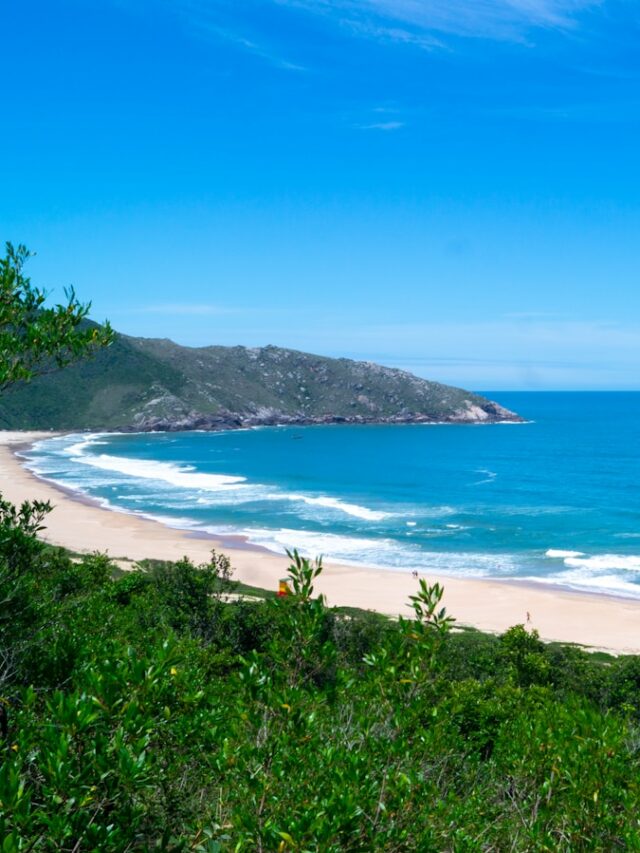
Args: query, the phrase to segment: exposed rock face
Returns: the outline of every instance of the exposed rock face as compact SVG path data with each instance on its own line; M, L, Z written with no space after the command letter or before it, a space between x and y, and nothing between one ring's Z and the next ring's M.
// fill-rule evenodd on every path
M376 415L339 415L329 414L310 416L303 412L291 413L282 410L263 407L252 413L238 413L221 411L214 415L192 411L184 414L176 411L174 415L156 417L142 412L135 416L133 424L122 431L173 431L202 430L213 431L257 426L341 424L367 424L450 423L471 424L507 422L518 422L522 420L518 415L492 401L480 406L471 400L464 400L463 405L448 416L434 416L424 413L416 413L404 410L395 415L384 416Z
M488 401L488 404L480 405L470 400L463 400L463 407L455 412L450 420L465 423L482 423L501 422L514 420L517 421L522 420L516 415L507 409L492 401Z
M521 420L516 414L481 396L460 389L421 379L407 372L367 362L328 358L270 346L262 348L226 347L185 348L167 340L118 337L114 345L93 360L37 380L0 398L0 420L8 428L105 429L131 431L184 430L193 429L216 430L260 425L350 423L486 423Z
M291 425L296 426L330 424L381 424L444 423L477 424L481 423L520 422L522 418L495 403L485 409L472 405L467 408L456 411L450 417L438 418L419 413L408 413L395 416L377 416L367 417L362 415L342 416L328 414L314 417L301 414L291 414L275 410L268 414L263 410L261 414L244 415L230 412L211 415L196 412L166 417L146 417L142 414L135 417L133 424L121 428L123 432L136 431L176 431L199 430L214 431L261 426Z

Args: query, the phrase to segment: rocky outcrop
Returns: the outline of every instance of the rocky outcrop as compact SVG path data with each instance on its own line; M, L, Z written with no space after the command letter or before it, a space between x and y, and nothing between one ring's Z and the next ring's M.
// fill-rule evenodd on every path
M521 417L491 400L483 408L468 401L468 405L453 412L450 416L437 418L423 413L406 412L391 416L371 416L357 415L345 416L326 414L319 416L309 416L302 413L292 414L275 410L263 410L254 414L242 414L227 412L214 415L192 412L173 416L157 417L141 415L135 418L133 424L121 428L122 432L139 431L182 431L193 430L216 431L262 426L294 426L340 424L421 424L436 423L487 424L505 422L523 422Z

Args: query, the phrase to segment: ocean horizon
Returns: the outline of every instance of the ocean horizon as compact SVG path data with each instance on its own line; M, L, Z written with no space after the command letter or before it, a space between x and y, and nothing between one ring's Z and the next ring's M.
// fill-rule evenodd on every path
M26 466L36 475L95 499L107 507L155 519L172 527L221 536L240 535L252 544L277 553L296 547L306 555L348 564L453 576L535 581L580 590L640 598L640 499L637 486L640 474L640 392L482 392L524 417L526 422L486 425L351 425L266 427L220 432L150 433L78 433L44 439L22 453Z

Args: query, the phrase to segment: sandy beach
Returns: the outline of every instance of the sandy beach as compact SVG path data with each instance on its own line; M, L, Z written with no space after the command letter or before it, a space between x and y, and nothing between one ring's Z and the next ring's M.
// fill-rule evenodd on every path
M279 578L286 574L287 558L227 539L223 540L173 529L151 520L106 509L90 499L72 494L34 476L21 465L15 451L53 433L21 432L0 432L0 491L4 498L16 503L29 499L49 500L55 508L48 518L44 538L51 543L82 552L107 552L111 557L138 560L145 558L176 559L186 556L197 562L206 562L212 548L227 553L231 559L236 579L259 587L275 589ZM426 579L444 584L446 609L462 624L497 633L530 617L529 626L537 629L543 639L569 642L620 653L640 653L640 601L570 591L526 582L465 579L429 574ZM317 586L331 604L355 606L392 615L409 614L408 597L416 589L416 580L408 573L327 563Z

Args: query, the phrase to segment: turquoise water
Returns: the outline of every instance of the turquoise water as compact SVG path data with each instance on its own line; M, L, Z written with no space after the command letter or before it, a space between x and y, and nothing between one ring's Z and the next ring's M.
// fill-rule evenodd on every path
M254 543L277 552L294 546L311 555L392 569L415 569L461 576L528 578L584 589L640 597L640 393L496 393L490 396L529 419L529 423L486 426L439 425L282 427L220 433L103 434L67 436L43 441L26 454L28 466L35 472L126 511L152 516L174 526L226 534L241 533Z

